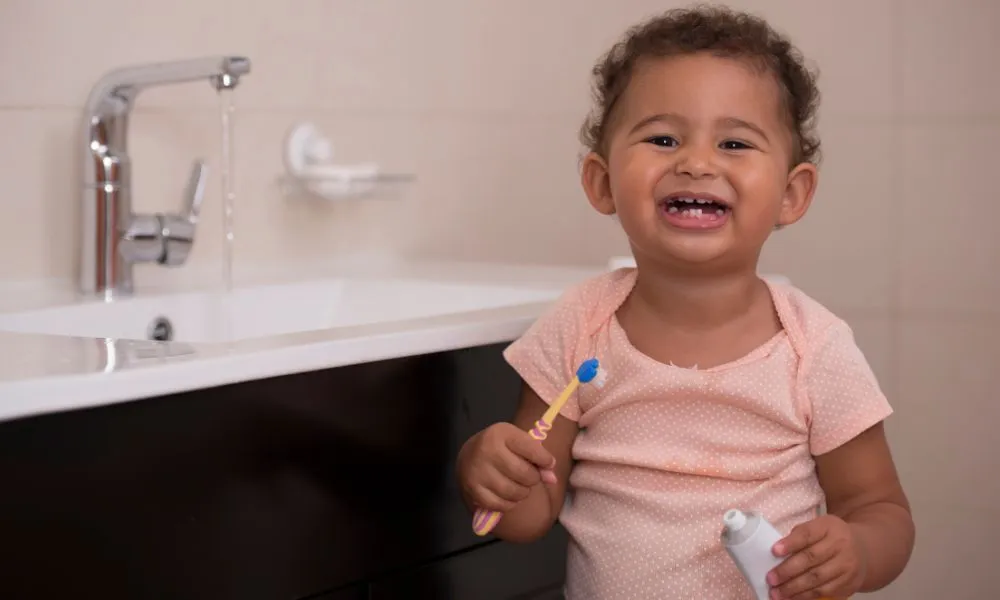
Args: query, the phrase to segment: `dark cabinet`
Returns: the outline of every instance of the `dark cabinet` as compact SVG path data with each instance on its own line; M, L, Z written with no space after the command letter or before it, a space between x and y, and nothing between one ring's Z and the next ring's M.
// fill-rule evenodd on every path
M560 581L560 583L543 590L539 590L523 595L512 598L511 600L565 600L565 597L563 593L563 585Z
M564 577L567 538L564 530L558 526L545 538L532 544L522 545L492 542L474 549L371 584L370 600L411 600L415 598L436 598L454 600L539 600L557 598Z
M368 600L368 586L362 584L348 588L311 596L299 600Z
M0 599L39 600L100 597L104 600L225 600L390 600L551 600L563 577L566 537L561 528L535 544L519 546L481 540L471 532L471 518L459 498L453 466L458 447L473 431L513 413L520 381L503 361L501 344L272 378L94 408L0 422Z

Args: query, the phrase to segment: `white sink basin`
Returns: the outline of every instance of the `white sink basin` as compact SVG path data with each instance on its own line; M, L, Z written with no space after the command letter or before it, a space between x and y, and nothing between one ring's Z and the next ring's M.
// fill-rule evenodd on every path
M0 331L50 334L83 337L143 340L155 339L154 330L161 335L169 330L169 339L182 342L199 343L226 342L316 330L423 318L547 301L556 298L560 290L461 283L457 284L401 279L329 279L309 282L252 287L236 290L229 294L205 292L136 297L111 303L89 302L36 310L0 314Z

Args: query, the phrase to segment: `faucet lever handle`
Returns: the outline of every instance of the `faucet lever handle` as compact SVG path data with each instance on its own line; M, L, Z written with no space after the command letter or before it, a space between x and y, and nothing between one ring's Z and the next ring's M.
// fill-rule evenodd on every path
M194 162L187 186L185 190L184 201L185 206L184 211L181 216L185 218L192 223L196 223L198 220L203 199L208 175L208 168L203 159L197 159Z
M160 233L162 249L157 261L161 264L171 266L181 265L185 263L192 248L195 236L206 184L208 168L203 160L198 159L194 163L184 196L184 207L180 214L159 215Z

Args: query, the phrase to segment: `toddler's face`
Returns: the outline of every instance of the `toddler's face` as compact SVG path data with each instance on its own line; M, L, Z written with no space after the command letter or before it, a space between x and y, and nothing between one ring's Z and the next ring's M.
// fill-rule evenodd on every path
M638 259L728 267L755 264L761 247L776 225L795 222L806 210L816 178L813 165L802 165L790 171L793 137L784 121L777 83L769 73L758 72L744 62L702 54L649 60L639 64L609 123L606 162L592 155L588 160L604 162L598 167L585 164L584 181L593 204L604 213L616 212ZM594 185L595 173L601 173L601 184ZM807 185L801 183L804 169Z

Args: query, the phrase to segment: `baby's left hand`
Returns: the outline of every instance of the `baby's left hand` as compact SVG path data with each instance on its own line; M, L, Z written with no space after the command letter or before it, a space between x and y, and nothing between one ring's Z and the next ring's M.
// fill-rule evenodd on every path
M858 591L864 579L866 564L863 552L850 526L843 519L830 515L824 515L797 526L773 547L777 557L788 557L784 562L769 573L767 580L772 589L771 600L812 600L822 598L847 598Z

